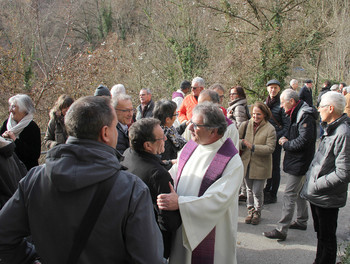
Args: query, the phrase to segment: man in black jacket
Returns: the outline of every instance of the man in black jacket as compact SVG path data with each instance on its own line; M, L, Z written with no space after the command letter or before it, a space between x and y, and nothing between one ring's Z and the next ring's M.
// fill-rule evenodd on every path
M130 127L129 134L131 147L124 152L124 160L120 163L127 167L129 172L134 174L144 181L150 190L154 209L158 224L163 236L164 246L164 257L168 259L170 251L172 232L177 230L177 229L181 224L181 220L179 210L173 211L164 211L159 209L157 205L157 196L162 193L170 193L170 188L169 183L173 184L173 180L168 172L165 168L160 158L160 154L164 152L164 146L167 139L158 119L152 118L144 118L137 121Z
M285 155L283 165L283 169L287 176L287 181L283 201L282 216L278 224L277 228L269 232L264 232L263 235L269 238L275 239L286 240L288 229L292 229L307 230L308 210L306 201L300 198L299 194L305 179L305 174L312 160L315 151L316 131L316 126L317 112L311 107L301 100L296 92L291 89L286 89L281 95L281 105L285 110L286 114L290 117L291 123L286 136L279 139L279 143L285 151ZM295 206L297 204L297 219L292 223Z
M276 146L274 151L272 155L273 159L272 161L273 163L272 177L267 180L266 186L264 190L264 204L277 203L277 194L280 183L280 171L281 151L282 147L278 144L278 140L287 132L290 122L290 119L285 115L285 111L280 105L280 81L273 79L266 84L269 95L265 103L270 108L272 115L269 121L274 127L276 131Z
M123 154L126 149L130 147L128 133L129 127L127 127L131 124L134 112L131 96L125 94L121 94L114 98L113 97L112 103L117 115L118 119L118 123L117 127L118 133L118 140L116 149L122 154Z
M301 89L299 93L299 98L305 102L311 107L313 106L312 89L312 80L305 80L305 84L304 85Z
M24 239L31 235L35 244L35 248L44 263L57 264L66 263L70 252L76 242L76 235L92 200L101 183L115 177L110 193L86 242L78 262L82 264L91 263L102 263L106 264L123 263L163 263L163 246L161 234L155 220L149 191L146 185L136 176L123 170L116 156L117 132L116 127L118 120L115 112L108 98L103 96L81 98L73 103L66 115L65 122L69 137L66 143L56 146L48 152L45 165L33 168L20 183L17 191L0 212L0 263L13 264L30 263L36 256L33 247Z

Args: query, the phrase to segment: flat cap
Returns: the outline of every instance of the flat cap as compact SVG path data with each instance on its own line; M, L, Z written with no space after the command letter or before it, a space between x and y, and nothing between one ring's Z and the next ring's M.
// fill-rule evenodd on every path
M279 86L281 86L280 82L278 80L274 79L273 79L269 81L268 81L266 85L268 87L270 85L275 84Z

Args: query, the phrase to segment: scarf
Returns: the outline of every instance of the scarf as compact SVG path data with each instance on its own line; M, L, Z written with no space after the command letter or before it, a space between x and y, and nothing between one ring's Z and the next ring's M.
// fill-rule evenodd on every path
M187 142L183 137L179 134L174 126L168 127L162 126L163 130L164 130L164 134L167 138L169 140L173 143L178 150L182 149L183 147Z
M280 93L279 93L273 98L272 99L269 95L266 100L266 104L271 110L271 108L278 100L280 96Z
M24 128L28 126L31 121L33 120L33 116L32 114L28 114L20 120L21 121L17 123L12 117L12 113L11 113L8 119L7 126L7 131L12 131L14 134L16 138L20 136L19 135L23 130Z

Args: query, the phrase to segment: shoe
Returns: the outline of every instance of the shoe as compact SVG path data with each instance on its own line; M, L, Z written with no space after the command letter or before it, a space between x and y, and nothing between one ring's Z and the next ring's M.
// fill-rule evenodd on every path
M294 221L289 227L289 229L294 229L301 230L305 231L307 228L306 224L305 226L298 223L299 222Z
M269 204L276 203L277 201L277 197L275 196L271 196L271 194L267 196L265 200L264 198L264 204Z
M244 194L240 194L239 197L239 201L246 202L247 198Z
M253 216L251 220L251 224L254 225L258 225L260 223L261 213L260 211L254 211L253 214Z
M252 218L254 214L255 209L253 206L252 208L248 208L248 214L246 218L245 219L245 223L247 224L251 224Z
M276 229L275 229L269 232L263 232L263 235L268 238L273 239L277 239L281 241L284 241L288 235L284 234Z

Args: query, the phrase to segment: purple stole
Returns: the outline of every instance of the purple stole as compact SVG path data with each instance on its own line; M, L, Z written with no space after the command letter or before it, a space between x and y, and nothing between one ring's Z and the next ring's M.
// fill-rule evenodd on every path
M173 91L172 98L173 99L177 97L180 97L184 98L184 95L182 93L175 91L174 93Z
M217 180L221 177L223 172L231 158L237 154L238 152L230 138L228 138L220 148L214 157L203 177L199 192L198 197L202 196L209 187ZM215 233L215 226L213 229L193 251L192 254L192 264L214 264ZM195 142L191 140L185 145L179 158L178 170L176 182L177 182L176 186L178 185L181 175L183 169L186 163L195 150L199 146Z

